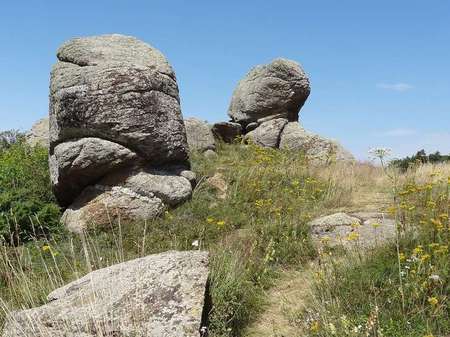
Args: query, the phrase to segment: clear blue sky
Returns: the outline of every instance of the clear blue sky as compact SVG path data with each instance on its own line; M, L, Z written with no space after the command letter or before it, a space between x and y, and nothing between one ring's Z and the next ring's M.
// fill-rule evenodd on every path
M225 120L231 94L239 79L253 66L280 56L300 61L311 78L312 94L299 115L306 129L337 139L360 158L365 158L368 148L376 146L389 146L398 155L409 154L421 148L450 153L450 0L407 0L251 1L151 1L80 0L76 1L4 1L1 5L0 23L0 129L28 129L34 121L47 115L49 71L56 58L54 54L61 43L72 37L112 33L119 33L136 36L161 50L168 58L177 73L184 116L195 116L211 121Z

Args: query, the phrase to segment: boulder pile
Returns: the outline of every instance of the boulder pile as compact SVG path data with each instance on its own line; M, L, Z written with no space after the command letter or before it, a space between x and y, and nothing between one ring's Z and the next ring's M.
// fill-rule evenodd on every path
M240 136L247 140L264 147L281 148L303 152L310 161L315 164L324 164L338 160L354 160L353 156L338 143L305 130L299 123L299 112L310 94L310 82L302 67L295 61L279 58L266 65L259 65L252 69L238 84L232 96L228 112L231 121L218 123L213 126L213 131L216 136L226 142L231 142L235 137Z
M55 195L60 205L67 208L62 219L70 229L78 232L92 224L103 225L115 218L130 219L147 219L157 216L167 205L174 206L188 199L193 191L191 187L186 132L181 113L178 87L174 71L162 53L149 45L132 37L120 35L104 35L70 40L61 46L57 53L58 62L54 66L51 73L50 94L50 142L49 146L51 179Z

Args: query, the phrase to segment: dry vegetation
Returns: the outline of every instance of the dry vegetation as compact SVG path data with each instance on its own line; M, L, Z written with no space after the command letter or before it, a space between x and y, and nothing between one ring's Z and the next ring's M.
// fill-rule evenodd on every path
M325 168L308 167L302 155L250 146L243 147L222 145L216 159L206 159L199 155L193 155L193 166L199 181L191 201L155 220L147 223L113 224L108 231L91 232L82 240L58 229L45 237L34 237L30 242L14 246L4 242L0 248L0 272L1 320L11 310L41 305L50 291L92 270L137 257L170 249L208 249L211 254L211 293L213 301L210 330L211 336L360 336L441 336L449 328L448 309L449 284L448 255L449 227L448 222L450 165L425 165L413 168L404 174L368 164L335 164ZM342 211L389 210L405 228L398 245L381 247L364 256L345 253L339 250L325 250L317 264L318 253L310 239L307 223L313 216ZM217 172L222 172L227 188L227 197L218 197L217 190L206 181ZM406 273L406 261L426 260L420 265L409 264L408 276L399 275L399 269ZM431 275L439 275L439 282L435 284L428 280ZM39 221L35 219L35 227L40 228Z

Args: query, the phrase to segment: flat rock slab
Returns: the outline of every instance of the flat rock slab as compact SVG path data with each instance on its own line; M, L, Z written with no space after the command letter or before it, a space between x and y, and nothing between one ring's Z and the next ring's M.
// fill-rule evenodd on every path
M376 246L381 243L391 240L395 237L396 229L394 220L388 218L386 214L373 212L361 212L357 213L337 213L317 218L313 220L309 223L312 234L316 242L323 245L334 246L342 245L348 247L354 246L371 247Z
M76 281L54 291L48 297L49 303L40 307L11 313L7 319L3 333L3 337L63 337L125 336L180 337L200 336L208 274L208 252L192 251L181 252L171 251L137 259L94 271Z

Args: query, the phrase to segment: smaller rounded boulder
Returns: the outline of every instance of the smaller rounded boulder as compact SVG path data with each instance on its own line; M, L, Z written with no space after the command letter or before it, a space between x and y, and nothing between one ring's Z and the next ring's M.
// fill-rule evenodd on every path
M253 122L260 122L275 118L285 118L289 121L297 121L299 111L304 104L310 93L310 85L309 80L305 72L299 63L287 59L279 58L268 64L256 66L239 82L233 94L229 108L228 113L232 120L245 126L246 125Z

